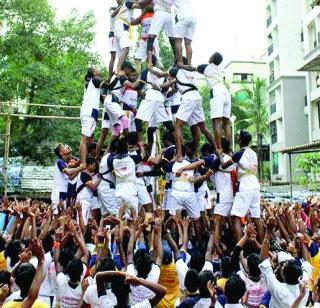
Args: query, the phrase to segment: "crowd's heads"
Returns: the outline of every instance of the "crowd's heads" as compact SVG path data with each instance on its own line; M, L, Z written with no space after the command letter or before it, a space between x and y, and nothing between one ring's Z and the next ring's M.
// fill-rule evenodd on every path
M88 155L89 155L93 157L97 156L96 155L96 153L97 143L95 142L93 142L89 144L88 147Z
M198 273L195 269L191 269L187 271L184 282L186 288L189 293L195 293L198 289Z
M294 260L290 260L285 262L282 268L282 274L284 282L290 285L295 285L299 283L299 277L302 276L302 270L300 265Z
M260 277L261 273L259 266L260 262L260 258L258 254L254 253L253 253L249 255L247 259L247 262L249 273L250 276L256 278Z
M191 142L186 142L185 146L186 148L186 155L191 158L194 156L195 150L195 145L193 141L189 141Z
M163 135L162 139L164 146L167 147L171 145L175 144L175 140L174 136L171 132L167 132Z
M52 251L54 244L54 240L51 234L49 233L48 233L45 238L44 238L42 242L44 251L45 251L45 253Z
M133 146L137 145L139 140L138 138L138 134L135 132L129 132L126 138L127 138L127 142L129 146Z
M227 282L226 282L224 294L225 294L226 298L228 304L238 304L240 300L244 295L246 291L246 285L244 281L236 274L231 274L229 277Z
M223 56L218 52L216 52L210 57L209 62L210 63L212 63L218 66L219 65L221 64L223 60Z
M206 270L205 271L201 271L198 276L199 293L202 298L210 298L210 294L208 290L208 284L209 280L211 283L216 283L216 279L213 274L212 271Z
M221 259L221 265L220 265L222 277L227 278L233 271L232 265L231 258L227 256L226 256Z
M125 137L121 137L123 138L119 138L117 145L117 154L122 155L124 155L128 153L128 146L127 141Z
M67 268L68 264L75 256L74 252L70 249L69 248L65 248L60 250L59 258L59 262L60 264L63 268L65 271Z
M96 158L91 157L87 157L86 162L87 165L87 169L91 172L92 172L96 169L96 165L97 163L95 159Z
M114 154L117 152L118 144L118 139L112 139L109 146L110 152Z
M58 143L54 149L54 151L55 155L59 157L59 158L61 157L62 151L64 147L64 145L62 143Z
M140 249L136 251L136 252L133 259L135 267L137 271L138 277L146 279L152 267L153 261L150 255L145 252L145 251Z
M130 62L127 61L123 63L121 67L121 71L122 70L124 71L126 75L128 75L132 72L134 71L134 67L133 66Z
M27 296L33 280L35 275L36 271L35 267L32 264L28 263L22 263L17 269L14 273L15 282L21 290L21 297L24 298Z
M241 146L245 147L249 145L252 139L252 137L250 133L246 131L242 130L241 130L237 137L238 144Z
M205 143L201 148L201 153L202 157L205 157L209 155L214 153L215 151L213 146L208 143Z
M110 257L107 257L103 259L99 262L99 264L97 268L97 272L112 271L114 271L116 267L115 261Z
M222 137L221 140L221 145L224 153L229 153L231 149L230 148L230 142L224 137Z
M70 278L70 281L73 282L80 282L81 275L83 271L83 267L82 262L81 260L77 258L73 258L68 264L67 267L66 272Z
M172 263L173 257L171 256L173 256L171 248L167 244L163 246L163 260L162 264L164 265L168 265Z
M13 267L19 260L19 255L21 251L21 242L18 240L13 240L9 242L6 248L6 254L9 258L10 256L10 266Z

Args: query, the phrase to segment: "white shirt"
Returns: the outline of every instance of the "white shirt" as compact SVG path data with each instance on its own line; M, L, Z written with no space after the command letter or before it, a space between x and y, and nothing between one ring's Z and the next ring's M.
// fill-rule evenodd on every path
M114 28L115 20L117 18L113 17L112 16L113 12L114 14L115 9L113 9L109 11L110 15L110 30L108 31L113 32L114 32Z
M189 91L185 93L184 94L185 91L190 89L190 86L188 86L180 84L181 83L185 84L189 84L196 87L195 72L184 70L179 68L176 77L177 83L177 87L179 91L182 95L182 99L187 100L202 100L201 96L197 90Z
M151 24L153 18L153 14L147 13L143 15L142 14L141 21L141 39L145 40L148 39L148 36Z
M85 172L81 172L78 176L77 181L77 192L80 186L82 186L83 188L81 189L77 195L77 200L84 200L91 201L93 197L93 192L90 188L86 186L86 183L91 182L93 181L92 177ZM87 179L90 181L83 182L83 177L89 178ZM81 185L84 185L84 187L83 186Z
M173 176L172 189L177 191L188 192L194 192L194 184L189 181L189 180L194 174L194 170L183 171L183 172L180 177L176 176L176 172L181 168L185 166L187 166L191 164L189 161L185 160L181 161L183 162L177 162L173 163L172 170Z
M114 156L110 153L104 155L99 165L99 173L102 175L103 179L107 179L109 181L113 183L115 183L116 180L114 175L112 172L112 164ZM103 180L102 180L99 186L104 182L107 183Z
M118 155L114 158L113 163L114 172L116 179L116 188L115 195L116 197L132 195L137 196L136 180L137 182L136 173L136 167L134 161L127 155Z
M153 298L156 295L151 290L141 285L137 286L130 285L131 292L129 295L130 304L131 306ZM159 279L160 275L160 267L157 265L153 264L151 269L146 279L148 281L155 283L157 283ZM127 267L127 272L128 274L133 276L137 276L137 272L133 264L129 264Z
M194 14L190 0L174 0L174 3L175 13L179 21L185 18L194 17Z
M261 273L265 275L266 283L267 287L271 294L271 298L269 308L286 308L291 306L299 295L300 293L299 284L294 285L290 285L285 283L281 283L276 277L274 273L269 259L262 262L259 266ZM303 280L308 283L311 278L313 268L309 262L306 261L302 262ZM309 294L308 291L298 307L305 307L306 303L308 299Z
M234 198L233 191L233 187L230 173L227 172L236 169L236 165L234 164L225 169L225 170L218 171L214 173L214 177L216 188L217 193L219 193L219 203L226 203L233 202ZM232 158L228 155L224 153L222 159L224 163L230 160Z
M160 102L164 102L164 96L161 92L161 91L153 89L152 84L158 85L158 86L162 85L165 81L165 79L164 77L160 78L148 71L147 73L146 71L146 82L147 82L145 86L146 91L145 94L145 100L156 101ZM157 68L153 68L156 70L161 71Z
M131 107L136 108L137 108L138 92L137 90L127 87L125 87L122 97L122 102L125 103Z
M60 298L60 308L78 308L80 303L80 301L82 294L82 288L80 283L75 289L74 289L70 287L68 283L69 279L68 276L62 273L58 273L57 278L57 282L59 290Z
M210 90L211 89L216 85L219 84L222 84L224 75L224 71L218 66L212 63L210 64L208 64L204 71L204 76L205 74L207 84Z
M55 164L54 168L53 181L52 191L51 198L52 200L57 201L60 199L59 193L62 192L66 193L68 188L68 176L63 171L67 166L66 162L62 159L58 159Z
M154 4L154 10L155 12L159 11L163 11L166 12L171 13L172 6L173 4L173 0L153 0Z
M133 10L127 7L126 2L125 0L119 12L116 16L115 18L117 22L119 20L126 23L126 24L130 24L130 23L132 19L133 14Z
M95 87L91 79L88 84L88 86L86 90L85 91L84 95L81 109L80 116L92 116L92 113L93 109L97 110L98 112L99 108L100 100L101 89Z
M99 308L100 299L98 298L97 287L96 283L89 285L86 291L85 291L83 299L86 304L90 305L91 308ZM105 300L113 307L116 305L117 305L117 300L115 296L112 292L111 290L106 290Z

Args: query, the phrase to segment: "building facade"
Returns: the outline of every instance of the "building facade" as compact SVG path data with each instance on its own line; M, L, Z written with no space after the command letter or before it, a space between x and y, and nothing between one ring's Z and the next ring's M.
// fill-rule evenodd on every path
M308 113L306 108L307 97L306 80L305 73L299 72L298 69L303 63L303 50L301 42L302 37L301 30L302 7L301 0L265 0L266 10L267 42L267 62L269 74L268 81L269 81L268 90L270 115L269 119L270 133L270 141L271 181L277 183L289 182L289 159L287 154L278 153L279 150L308 142Z

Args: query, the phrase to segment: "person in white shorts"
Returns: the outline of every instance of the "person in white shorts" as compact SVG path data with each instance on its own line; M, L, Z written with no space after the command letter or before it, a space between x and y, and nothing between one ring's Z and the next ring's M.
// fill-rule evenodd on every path
M117 9L117 7L111 7L109 11L110 19L110 23L108 39L108 47L110 55L109 68L109 73L108 75L110 80L112 76L114 71L114 66L116 58L117 49L116 45L116 41L114 32L115 16L117 15L118 11L117 11L120 7L119 5Z
M142 73L141 78L142 81L145 85L145 99L140 103L137 114L135 119L137 132L138 132L139 142L143 141L142 140L142 122L150 122L154 116L157 124L163 123L167 130L172 132L174 128L172 122L171 118L171 114L166 109L164 103L164 96L159 87L165 83L165 77L157 77L164 72L157 68L152 68L152 72L147 69ZM156 57L152 56L153 65L156 65L157 61Z
M117 201L116 203L115 190L115 185L116 181L115 177L113 173L113 160L116 154L117 140L112 140L109 147L109 152L102 159L99 165L99 171L101 179L101 182L97 190L98 194L98 199L100 206L102 216L107 215L117 215L119 208Z
M192 135L195 146L195 157L198 157L198 149L200 138L199 128L211 145L215 146L214 140L207 128L205 124L205 119L202 104L202 98L196 86L195 73L194 71L184 69L184 68L173 67L169 72L170 77L174 77L178 89L181 94L181 104L176 116L175 133L177 152L177 161L182 161L183 157L181 152L183 139L182 138L182 128L186 122L191 128ZM184 64L187 65L186 60L184 57Z
M101 122L101 131L99 139L97 143L96 153L97 157L100 157L102 148L107 137L110 129L110 120L107 112L105 107L104 106Z
M80 156L80 162L84 168L87 155L87 147L91 138L92 138L96 127L96 123L98 118L99 112L99 108L101 92L101 88L103 81L100 76L100 70L95 67L89 68L85 77L86 84L85 85L85 90L82 104L80 113L81 125L81 132L82 136L79 148Z
M133 20L132 19L131 25L141 25L141 34L140 39L139 46L135 53L135 67L139 75L141 72L141 63L146 61L148 57L147 51L147 47L148 35L153 17L154 15L153 5L148 4L143 10L141 15L137 18ZM153 47L153 53L159 60L159 53L160 51L159 46L158 39L155 39Z
M191 6L190 0L174 0L175 16L176 23L175 26L175 45L177 57L177 61L178 65L183 63L182 58L182 43L184 39L186 52L186 56L188 64L190 65L192 60L192 42L196 28L197 20Z
M148 56L148 62L151 66L155 39L159 36L160 32L163 30L168 38L174 54L175 56L175 47L174 30L174 26L172 18L172 12L173 0L142 0L138 3L143 7L152 3L154 4L154 11L155 13L152 20L148 36L147 46Z
M177 90L176 85L174 85L170 88L172 89L167 93L167 102L171 109L172 120L174 124L176 120L176 116L178 112L179 108L181 104L181 95L179 91Z
M136 184L137 180L136 175L136 168L134 160L128 155L128 146L125 138L120 138L117 143L117 155L114 157L112 167L113 165L113 172L116 178L116 185L115 196L119 207L125 204L129 207L133 207L138 214L138 193Z
M236 241L239 241L242 235L241 226L241 218L245 217L248 211L249 211L251 217L256 226L258 237L262 243L263 237L263 226L260 218L261 214L260 209L260 185L256 175L257 172L258 162L256 153L248 147L252 138L250 134L245 131L241 131L237 137L237 141L241 149L237 152L233 154L232 159L226 162L224 162L221 149L217 151L223 169L225 169L234 164L236 164L237 168L239 182L237 191L234 200L230 215L232 216L233 227Z
M81 204L83 220L85 225L86 225L90 216L93 203L93 191L97 190L98 187L101 181L100 177L94 184L92 176L96 168L96 161L93 157L88 157L86 161L86 165L87 165L86 169L82 172L78 178L77 185L77 197L76 201Z
M218 66L222 63L223 59L222 55L217 52L211 56L209 60L209 64L204 64L197 67L197 71L205 76L208 86L210 90L210 110L213 128L214 130L216 144L218 149L221 149L221 131L220 127L222 123L224 130L225 136L230 143L231 141L231 132L230 128L229 121L231 114L231 96L227 88L223 83L224 71Z
M197 198L194 189L194 184L189 181L194 175L194 170L189 170L181 172L181 174L177 175L176 172L182 168L191 164L188 160L184 159L182 162L173 161L168 163L161 168L164 174L169 173L173 174L172 188L171 195L171 206L172 210L176 213L176 211L186 210L189 217L193 220L197 239L201 242L202 235L201 230L200 213L201 209L197 203ZM185 154L185 150L183 148L183 154Z

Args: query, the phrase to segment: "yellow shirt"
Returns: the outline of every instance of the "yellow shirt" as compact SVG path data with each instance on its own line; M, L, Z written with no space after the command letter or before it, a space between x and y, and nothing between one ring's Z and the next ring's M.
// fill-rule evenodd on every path
M4 255L4 251L0 253L0 271L7 271L7 267L6 260Z
M180 291L178 278L174 262L170 263L172 264L166 265L162 265L159 279L158 283L163 286L167 289L166 295L165 296L157 306L157 308L171 308L175 306L175 303L178 298L180 298Z
M1 307L4 308L18 308L22 307L22 301L11 301L6 303ZM32 308L49 308L49 306L45 303L39 300L36 300L32 306Z
M225 285L228 280L227 278L221 278L217 280L217 285L220 289L224 291L225 287Z

